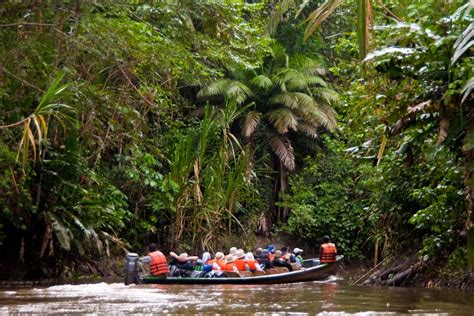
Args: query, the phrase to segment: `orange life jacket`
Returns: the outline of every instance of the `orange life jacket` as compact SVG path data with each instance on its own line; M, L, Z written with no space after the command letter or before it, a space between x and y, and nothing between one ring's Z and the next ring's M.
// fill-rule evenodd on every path
M217 264L218 264L222 271L223 269L224 271L224 268L226 264L224 260L215 259Z
M237 259L232 263L234 263L238 270L239 271L244 271L248 270L246 268L246 263L245 259Z
M150 273L155 276L168 274L170 272L169 270L167 261L165 256L159 251L154 251L156 252L151 252L147 255L151 257L150 268Z
M334 262L336 261L336 257L337 251L334 243L326 243L321 245L320 252L320 262L325 263L330 262Z
M256 260L247 260L245 261L251 271L255 271L257 270L256 266L257 262Z
M234 271L235 264L233 263L235 262L230 262L226 263L220 268L224 271Z

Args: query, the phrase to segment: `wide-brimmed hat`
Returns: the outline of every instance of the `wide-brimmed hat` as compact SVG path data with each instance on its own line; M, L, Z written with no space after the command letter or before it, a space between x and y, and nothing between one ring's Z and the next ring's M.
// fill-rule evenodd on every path
M237 258L235 259L240 259L245 257L245 252L241 249L239 249L236 253L235 257Z
M222 252L218 252L215 254L215 258L220 260L224 259L224 254Z
M263 249L261 252L261 256L268 257L270 252L266 249Z
M298 254L296 253L301 253L304 251L302 249L298 248L294 248L293 253Z
M230 255L226 257L226 263L230 263L234 261L234 256L230 256Z
M237 248L235 247L231 247L229 251L230 256L231 255L233 255L237 252Z
M181 261L187 261L188 257L188 254L186 253L182 253L178 256L178 260Z
M245 257L246 260L254 260L254 256L252 252L248 252Z
M275 253L275 258L278 258L282 256L282 252L280 250L276 250Z

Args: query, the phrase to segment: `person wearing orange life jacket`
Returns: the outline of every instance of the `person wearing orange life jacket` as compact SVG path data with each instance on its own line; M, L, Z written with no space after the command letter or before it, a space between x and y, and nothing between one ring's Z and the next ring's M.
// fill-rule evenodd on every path
M157 244L153 243L149 245L149 252L147 256L142 259L142 262L149 263L150 267L150 273L155 276L166 276L170 273L167 260L163 253L157 250Z
M215 255L214 263L213 266L213 270L223 270L223 268L225 265L224 254L221 252L217 252Z
M259 271L263 271L257 260L254 259L254 256L252 252L248 252L245 256L245 261L248 267L251 272Z
M234 263L234 257L232 256L227 256L226 261L225 259L225 264L222 268L223 271L228 271L237 272L238 274L238 270Z
M323 239L323 243L320 247L320 253L319 257L321 263L326 263L335 262L336 260L337 250L335 244L330 242L330 240L329 236L324 236Z
M245 260L245 253L243 249L239 249L236 253L234 261L235 266L237 267L238 271L248 271L249 269Z

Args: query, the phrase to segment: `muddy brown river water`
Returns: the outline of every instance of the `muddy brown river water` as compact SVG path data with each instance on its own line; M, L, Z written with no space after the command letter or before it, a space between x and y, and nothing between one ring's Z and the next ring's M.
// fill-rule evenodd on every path
M92 314L111 315L130 314L251 314L274 315L286 314L291 315L408 315L474 315L474 293L465 293L453 290L442 290L410 288L385 288L351 287L343 280L333 277L328 280L319 282L273 285L213 285L199 286L165 285L128 286L118 283L109 284L105 283L74 285L63 285L33 288L0 288L0 314Z

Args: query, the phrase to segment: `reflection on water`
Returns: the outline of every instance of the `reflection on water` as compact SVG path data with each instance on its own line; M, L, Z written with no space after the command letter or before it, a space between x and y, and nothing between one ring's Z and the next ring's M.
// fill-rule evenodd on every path
M332 278L326 281L319 282L273 285L195 285L155 285L127 286L118 283L110 284L103 283L95 284L50 286L46 288L12 289L0 290L0 314L17 313L52 313L56 314L93 313L108 314L139 313L145 314L164 313L184 313L188 314L205 313L307 314L340 315L345 314L368 315L408 314L417 315L474 315L474 294L455 291L402 288L380 288L348 287L343 280Z

